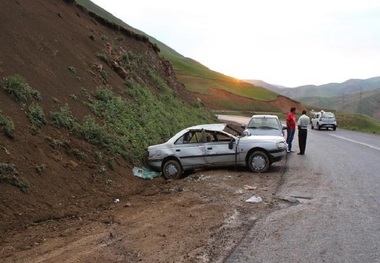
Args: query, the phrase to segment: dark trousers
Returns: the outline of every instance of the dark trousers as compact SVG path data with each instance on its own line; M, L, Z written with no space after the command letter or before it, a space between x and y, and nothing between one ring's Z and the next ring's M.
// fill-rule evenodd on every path
M299 129L298 132L298 141L300 150L300 154L304 154L305 152L306 147L307 133L307 129Z
M288 145L288 149L289 151L292 150L292 142L294 137L295 131L295 130L288 128L287 129L287 137L286 141Z

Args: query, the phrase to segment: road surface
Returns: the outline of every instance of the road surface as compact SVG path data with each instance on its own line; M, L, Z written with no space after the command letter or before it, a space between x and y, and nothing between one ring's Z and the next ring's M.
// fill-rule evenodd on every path
M289 153L287 157L287 167L284 177L284 181L277 193L280 209L257 221L255 225L237 247L225 261L229 263L234 262L342 262L347 263L368 262L380 262L380 136L337 129L336 131L328 130L309 130L305 156ZM293 144L294 150L298 150L297 131Z

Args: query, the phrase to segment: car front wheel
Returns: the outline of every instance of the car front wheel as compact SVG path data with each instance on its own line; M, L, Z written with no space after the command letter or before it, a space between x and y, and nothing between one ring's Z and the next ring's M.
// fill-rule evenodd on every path
M182 168L180 164L177 160L169 160L165 162L163 166L163 174L164 178L168 180L171 179L177 179L181 178L182 174Z
M261 151L255 151L251 153L248 159L248 166L251 171L259 173L267 171L270 165L269 157L268 156L265 152Z

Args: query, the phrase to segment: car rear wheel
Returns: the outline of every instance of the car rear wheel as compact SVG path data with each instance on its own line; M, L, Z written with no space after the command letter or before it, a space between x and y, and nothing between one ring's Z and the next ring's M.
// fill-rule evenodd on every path
M180 164L177 160L169 160L165 162L163 166L163 174L164 178L168 180L171 179L177 179L181 178L182 174L182 168Z
M248 159L248 166L251 171L259 173L267 171L270 165L270 161L268 156L265 152L261 151L255 151L251 153Z

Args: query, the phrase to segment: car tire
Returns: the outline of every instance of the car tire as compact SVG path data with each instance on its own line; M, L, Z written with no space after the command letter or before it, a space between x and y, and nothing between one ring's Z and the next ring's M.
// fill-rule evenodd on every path
M334 132L336 130L336 126L334 126L333 128Z
M317 123L317 129L320 130L321 130L321 125L320 127L319 123Z
M265 152L261 151L255 151L251 153L248 159L248 165L249 169L253 172L260 173L265 172L268 170L271 163L270 162L269 157Z
M177 160L171 159L172 160L168 160L164 163L162 171L163 173L164 178L168 180L171 179L177 179L181 178L182 174L182 168L180 164Z

